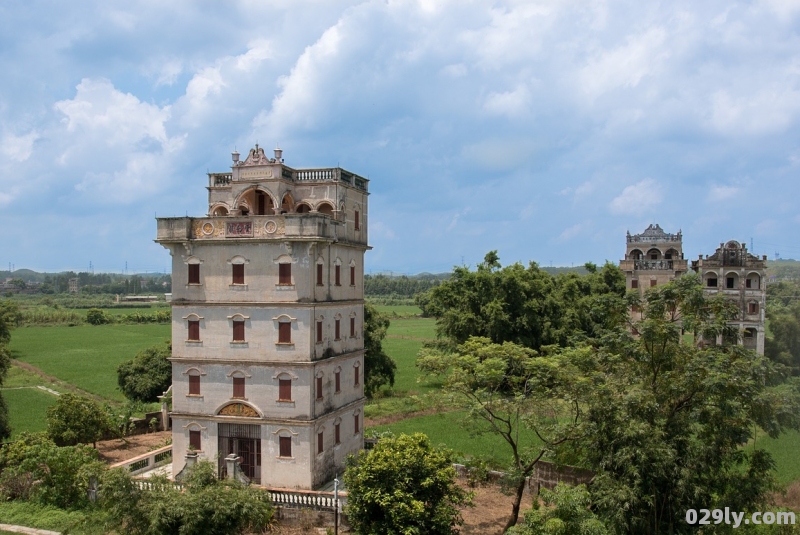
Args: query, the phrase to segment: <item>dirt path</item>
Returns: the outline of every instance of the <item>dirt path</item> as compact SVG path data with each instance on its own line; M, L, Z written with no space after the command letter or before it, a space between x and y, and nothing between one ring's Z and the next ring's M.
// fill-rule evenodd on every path
M102 459L110 464L126 460L159 448L166 445L171 442L172 431L164 431L160 432L152 433L127 437L123 439L115 439L97 442L97 449Z

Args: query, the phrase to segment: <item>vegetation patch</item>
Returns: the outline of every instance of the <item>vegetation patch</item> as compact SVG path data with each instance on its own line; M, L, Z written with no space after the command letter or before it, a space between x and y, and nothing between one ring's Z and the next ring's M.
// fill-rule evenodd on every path
M45 417L47 409L53 405L57 399L55 395L34 387L20 387L18 388L4 388L2 393L9 409L9 420L12 432L11 438L15 439L23 432L44 432L47 428Z
M123 402L125 398L117 387L117 368L121 363L131 359L140 351L170 338L170 325L165 324L115 325L64 327L32 327L16 329L10 345L13 358L37 367L47 374L74 385L81 389L109 400Z

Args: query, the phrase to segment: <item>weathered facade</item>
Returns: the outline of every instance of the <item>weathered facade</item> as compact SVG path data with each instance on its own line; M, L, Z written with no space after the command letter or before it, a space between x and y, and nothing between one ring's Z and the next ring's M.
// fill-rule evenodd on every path
M667 283L686 273L688 269L688 263L684 258L682 247L682 235L680 231L676 234L667 233L657 224L651 224L643 233L634 235L627 233L627 242L625 258L620 262L620 269L626 274L626 285L628 289L638 289L642 296L646 289Z
M200 456L219 463L221 474L226 470L223 459L232 453L240 457L242 470L253 482L272 487L315 489L342 472L346 457L362 448L364 351L363 338L363 288L364 254L368 247L368 180L342 169L294 169L285 165L280 149L269 159L257 144L243 163L234 152L232 171L208 174L209 207L207 217L158 218L157 242L169 249L172 256L173 474L183 469L185 453L196 449Z
M737 328L741 334L741 344L764 355L765 333L766 282L766 255L760 258L748 252L745 244L733 241L721 244L713 255L699 256L698 260L692 261L692 269L699 273L706 293L714 295L720 294L736 304L739 310L738 317L729 323ZM715 342L722 343L722 339Z

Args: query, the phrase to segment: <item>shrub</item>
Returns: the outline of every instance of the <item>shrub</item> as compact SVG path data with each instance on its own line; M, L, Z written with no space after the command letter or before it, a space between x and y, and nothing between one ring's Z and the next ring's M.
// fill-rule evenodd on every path
M111 323L111 319L103 310L96 308L92 308L87 311L86 319L89 324L94 325L101 325Z
M172 365L168 359L171 355L171 344L167 343L166 345L154 346L140 351L132 360L124 362L117 367L118 384L122 392L128 399L133 401L150 402L157 401L157 397L167 390L172 383Z
M47 434L55 443L61 446L88 443L95 444L109 428L108 420L105 413L99 404L88 398L67 393L60 396L54 405L47 409Z

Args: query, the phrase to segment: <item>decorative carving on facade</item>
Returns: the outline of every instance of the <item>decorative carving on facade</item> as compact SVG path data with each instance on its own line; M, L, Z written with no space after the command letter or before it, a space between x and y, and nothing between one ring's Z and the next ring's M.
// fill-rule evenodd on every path
M219 415L226 416L232 416L252 418L258 418L259 414L253 408L241 403L235 403L224 406L218 413Z
M225 233L226 237L253 237L253 225L252 221L240 221L236 222L226 222L226 228Z
M255 148L251 149L245 162L241 165L245 166L258 165L266 165L270 163L270 159L265 156L264 149L260 147L256 143Z
M632 235L628 231L627 236L627 242L643 243L652 242L682 242L682 232L680 231L676 234L671 234L664 232L662 228L657 224L652 224L641 234Z

